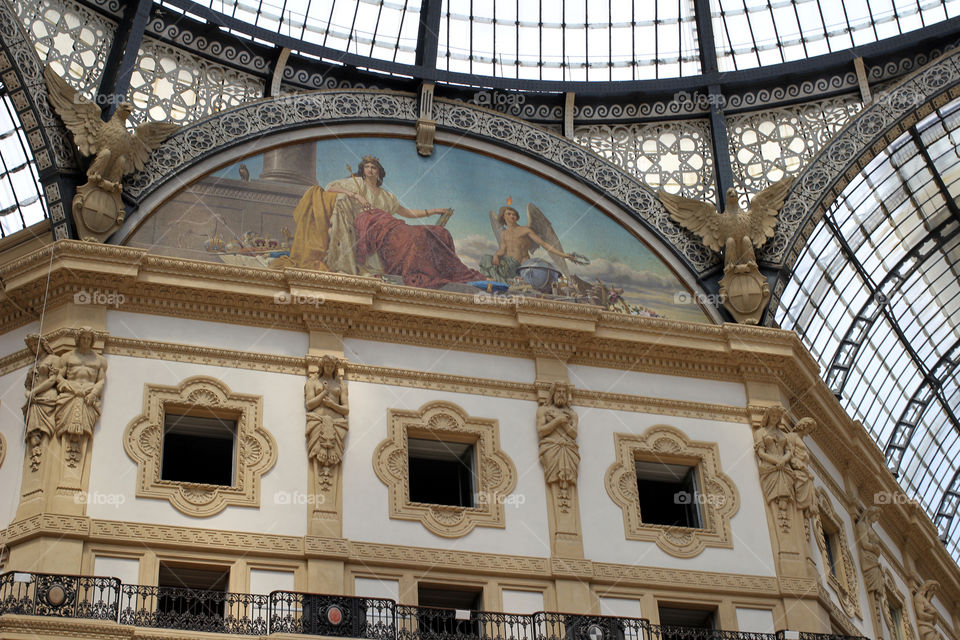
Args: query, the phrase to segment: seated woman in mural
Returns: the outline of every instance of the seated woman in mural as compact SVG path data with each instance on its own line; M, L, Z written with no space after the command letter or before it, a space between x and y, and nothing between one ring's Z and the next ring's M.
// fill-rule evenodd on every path
M452 237L445 228L434 225L409 225L393 216L421 218L446 212L442 208L410 210L401 205L396 197L381 186L386 172L377 158L369 156L363 158L356 173L349 178L334 181L325 188L326 197L338 194L330 213L325 264L330 270L356 274L381 273L401 276L405 285L432 288L438 288L450 282L464 282L484 279L483 275L463 264L456 254Z

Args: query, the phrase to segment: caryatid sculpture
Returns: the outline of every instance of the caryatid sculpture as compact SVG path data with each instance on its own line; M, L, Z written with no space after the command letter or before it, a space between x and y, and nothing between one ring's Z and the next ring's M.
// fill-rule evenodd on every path
M941 635L936 627L937 613L932 601L939 589L939 583L934 580L927 580L915 592L913 598L919 636L919 640L941 640Z
M317 480L322 490L327 491L333 484L333 470L343 460L348 423L347 416L349 412L345 385L340 376L338 359L325 355L321 360L318 369L310 373L304 388L306 415L306 434L308 455L312 462Z
M794 505L800 513L806 529L809 520L817 511L812 472L809 468L810 454L801 438L814 430L815 423L810 417L799 420L791 427L788 421L786 409L780 406L772 406L765 410L761 424L754 434L754 448L757 456L762 488L767 501L774 510L777 521L784 533L790 530L790 507Z
M794 181L793 177L787 177L763 190L754 197L746 211L740 208L736 191L732 188L727 189L725 213L720 215L713 204L658 191L659 199L675 222L700 237L708 248L724 254L724 274L719 283L721 298L725 307L739 323L758 324L770 298L769 284L758 268L755 250L761 247L773 236L779 212Z
M30 454L30 469L34 472L39 469L44 449L56 432L55 413L58 395L57 382L60 369L60 358L54 354L46 338L38 334L32 334L26 337L27 346L34 355L34 363L29 370L25 382L25 402L23 409L26 427L25 432L26 443Z
M75 90L48 65L44 71L50 103L72 133L76 144L83 155L95 157L87 172L88 181L78 188L72 203L72 211L81 239L102 241L121 225L124 218L124 206L120 196L122 188L121 182L124 175L143 169L150 153L181 126L172 123L150 122L139 125L132 134L127 130L126 121L134 111L130 102L122 102L109 121L103 122L101 108Z
M576 487L580 457L577 441L578 425L578 414L569 406L569 385L556 382L551 385L548 397L542 401L537 411L537 430L539 438L539 458L544 470L546 484L556 486L558 505L561 511L569 511L571 504L569 488Z
M74 468L82 465L88 444L93 435L94 427L101 413L101 395L104 387L107 364L104 358L93 351L95 333L89 326L74 330L75 348L62 356L56 381L58 394L54 413L57 436L61 437L67 466Z

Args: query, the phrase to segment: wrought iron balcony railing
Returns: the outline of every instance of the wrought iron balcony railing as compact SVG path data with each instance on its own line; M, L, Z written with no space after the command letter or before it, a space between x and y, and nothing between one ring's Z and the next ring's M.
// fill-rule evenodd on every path
M275 591L268 595L244 594L171 587L124 585L114 578L12 572L0 575L0 613L108 620L134 626L260 636L277 633L354 638L365 640L867 640L863 637L801 632L790 637L782 631L775 634L739 632L699 628L654 625L643 619L545 612L520 614L457 610L403 605L385 599Z
M118 598L121 582L115 578L11 572L0 575L0 614L11 613L30 615L109 620L116 620L118 612Z

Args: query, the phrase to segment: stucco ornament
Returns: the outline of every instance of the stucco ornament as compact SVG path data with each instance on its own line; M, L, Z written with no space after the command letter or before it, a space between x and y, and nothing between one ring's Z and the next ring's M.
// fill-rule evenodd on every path
M104 385L107 366L106 360L92 350L96 334L89 326L74 330L75 348L65 353L61 358L56 381L58 394L54 411L55 425L55 434L62 439L65 461L68 467L82 468L86 450L101 412L101 397Z
M818 512L812 472L809 468L810 454L802 440L803 436L812 432L816 424L810 417L797 421L791 426L785 408L773 405L765 410L761 424L754 434L754 447L758 460L762 488L767 501L771 505L780 529L785 533L790 531L792 507L801 514L805 529L809 526L808 520Z
M770 299L769 284L758 268L755 251L774 235L778 214L794 181L788 176L754 196L746 212L739 207L736 189L727 189L725 213L721 215L712 204L659 191L659 198L675 222L702 238L705 245L714 251L724 253L724 274L719 283L722 302L738 323L758 324Z
M26 424L25 438L29 453L29 465L31 472L37 472L40 467L43 452L56 431L55 412L58 397L57 380L61 365L59 357L55 355L47 339L39 334L27 335L25 342L35 357L33 366L29 369L25 381L25 402L22 408Z
M109 121L103 122L101 108L84 97L47 65L44 72L50 102L67 127L73 133L74 141L84 156L95 156L87 172L88 181L78 188L72 204L72 212L81 238L85 240L104 241L124 220L124 207L121 196L123 176L143 169L151 151L181 127L177 124L154 122L141 124L132 135L127 129L126 121L133 111L133 106L128 102L121 103Z
M932 603L932 599L938 591L940 586L936 580L927 580L915 592L913 598L919 636L920 640L941 640L942 636L936 628L937 613Z
M542 400L537 412L537 429L539 440L539 458L544 470L546 483L557 487L557 499L560 510L565 512L569 510L571 505L570 489L576 486L580 456L577 442L578 424L578 416L569 404L569 385L554 382L550 388L548 397Z
M323 491L327 491L333 486L333 472L343 459L348 423L347 389L340 376L340 362L335 358L325 355L321 360L317 370L311 371L305 384L304 391L306 412L306 437L309 457L313 464L319 486Z

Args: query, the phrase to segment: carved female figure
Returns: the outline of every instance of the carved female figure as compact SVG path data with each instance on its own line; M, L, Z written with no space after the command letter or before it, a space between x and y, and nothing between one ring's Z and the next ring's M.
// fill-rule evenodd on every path
M882 599L884 591L884 585L882 569L879 559L881 553L880 538L872 526L879 518L880 506L870 506L856 522L859 546L861 550L861 565L865 588L868 593L873 593L878 602Z
M329 488L332 482L331 468L342 462L348 425L346 417L349 412L345 397L345 390L339 375L337 359L325 355L321 360L318 370L311 373L304 387L306 413L306 432L308 455L312 461L318 480L323 488Z
M793 497L794 485L793 478L787 466L791 458L791 451L787 450L786 441L783 433L786 410L782 407L774 406L767 409L764 414L762 426L754 433L755 449L759 462L759 469L762 488L768 502L775 502L780 512L785 512L789 499Z
M549 396L537 410L537 424L539 440L539 457L545 473L545 479L548 484L556 484L559 488L559 499L561 508L565 509L569 507L568 487L576 485L580 456L576 440L578 431L578 415L569 405L567 386L559 383L554 383L551 387Z
M913 597L920 640L940 640L940 634L936 628L936 621L937 613L931 601L939 589L939 583L934 580L928 580L919 587Z
M35 364L29 371L25 381L25 393L26 399L23 409L26 426L26 441L31 453L30 465L33 472L39 468L44 443L47 439L52 438L56 430L55 419L55 410L58 393L56 387L60 366L60 358L54 355L46 338L38 334L31 334L26 340L28 347L35 356Z
M57 379L58 396L55 411L56 433L65 437L68 442L66 448L68 466L76 467L82 458L82 447L93 434L94 426L101 413L100 399L105 381L106 361L103 357L93 351L94 333L90 327L83 327L74 332L76 348L63 355Z
M811 418L805 418L796 422L792 429L786 429L785 439L786 443L785 449L790 455L790 470L793 477L793 491L797 507L804 515L805 519L812 517L817 511L817 506L813 474L809 467L810 455L802 439L806 435L812 432L816 425L815 421Z

